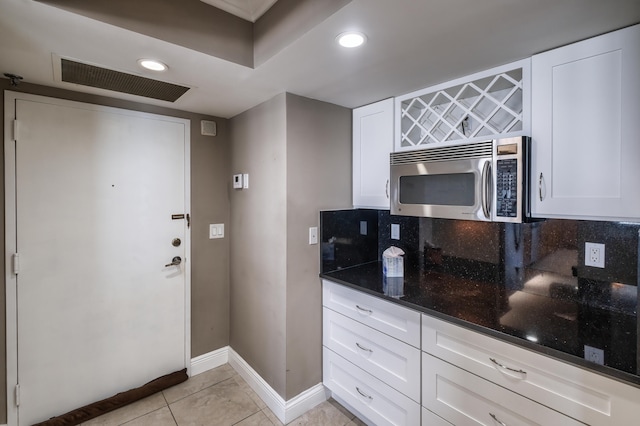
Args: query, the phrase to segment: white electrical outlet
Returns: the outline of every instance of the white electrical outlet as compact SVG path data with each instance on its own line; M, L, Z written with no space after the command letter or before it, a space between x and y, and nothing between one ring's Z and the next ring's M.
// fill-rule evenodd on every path
M605 268L605 245L600 243L595 243L585 242L585 266L588 266L600 268Z
M597 364L604 365L604 351L601 349L589 346L584 344L584 358L589 361Z

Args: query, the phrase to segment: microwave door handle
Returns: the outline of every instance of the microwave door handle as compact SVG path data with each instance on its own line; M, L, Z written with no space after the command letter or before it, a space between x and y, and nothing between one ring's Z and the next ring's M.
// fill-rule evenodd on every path
M491 163L487 161L484 165L482 173L482 206L483 212L486 218L490 219L491 210L490 209L491 201L493 196L491 188L492 188L491 169Z

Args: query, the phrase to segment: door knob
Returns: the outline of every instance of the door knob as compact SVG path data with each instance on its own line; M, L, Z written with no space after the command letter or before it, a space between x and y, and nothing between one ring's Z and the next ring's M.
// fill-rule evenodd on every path
M165 267L176 266L180 265L182 260L181 257L177 256L173 257L173 258L171 263L165 265Z

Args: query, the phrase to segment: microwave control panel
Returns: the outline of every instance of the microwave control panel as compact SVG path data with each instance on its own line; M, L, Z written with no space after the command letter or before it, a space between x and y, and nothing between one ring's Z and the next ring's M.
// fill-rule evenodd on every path
M518 190L517 186L518 178L518 161L515 157L511 159L501 159L497 160L496 175L496 197L497 201L496 208L496 215L499 217L517 217L518 211Z

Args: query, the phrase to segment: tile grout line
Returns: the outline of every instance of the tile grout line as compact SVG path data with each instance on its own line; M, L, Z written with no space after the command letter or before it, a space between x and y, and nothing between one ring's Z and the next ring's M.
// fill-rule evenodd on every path
M194 392L184 396L172 402L171 404L174 404L185 399L197 394L212 387L216 386L233 378L233 376L230 377L219 381L213 384L207 386ZM167 405L170 405L166 399L165 395L163 390L163 397L165 397L165 401L167 402Z
M164 393L164 389L162 392L162 395L165 401L166 405L169 410L172 417L176 426L178 426L178 423L172 410L169 403L168 402L165 394Z

